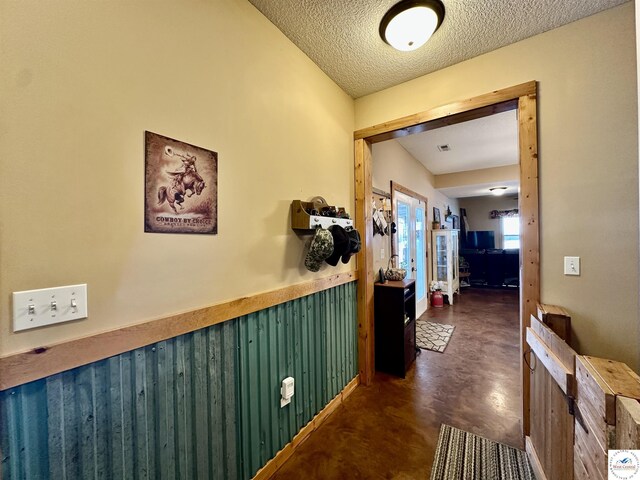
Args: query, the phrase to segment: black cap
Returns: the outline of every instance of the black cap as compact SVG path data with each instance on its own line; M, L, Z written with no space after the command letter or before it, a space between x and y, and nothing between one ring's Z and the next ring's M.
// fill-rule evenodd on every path
M354 229L346 230L349 237L349 251L341 257L344 264L348 263L352 255L358 253L361 249L361 240L360 235L358 231Z
M333 237L334 245L334 249L333 254L328 257L326 261L329 265L336 266L342 256L348 253L350 248L350 237L344 228L338 225L331 225L329 228Z

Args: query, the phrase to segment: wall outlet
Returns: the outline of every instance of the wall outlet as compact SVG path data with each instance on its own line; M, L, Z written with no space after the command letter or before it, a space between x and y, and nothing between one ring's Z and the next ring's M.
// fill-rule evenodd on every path
M87 284L76 285L18 292L13 292L13 331L15 332L69 321L88 317L87 294Z
M293 377L287 377L282 381L281 388L281 408L287 405L291 402L291 398L293 397L294 393L295 382Z
M564 258L564 275L571 275L580 276L580 257L566 256Z

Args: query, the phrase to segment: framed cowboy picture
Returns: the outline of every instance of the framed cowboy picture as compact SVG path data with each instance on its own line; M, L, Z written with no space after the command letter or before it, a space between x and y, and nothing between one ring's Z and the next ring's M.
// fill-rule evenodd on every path
M145 215L144 226L145 232L163 233L217 234L217 152L212 151L154 133L145 131Z

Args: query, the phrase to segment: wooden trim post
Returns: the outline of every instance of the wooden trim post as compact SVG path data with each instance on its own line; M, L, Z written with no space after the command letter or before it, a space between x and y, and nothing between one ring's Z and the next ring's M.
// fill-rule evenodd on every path
M361 234L361 249L357 256L358 283L357 288L358 312L358 355L360 382L365 386L371 383L375 370L373 313L373 288L374 280L372 243L373 239L372 212L372 171L371 144L363 139L355 141L355 184L356 202L355 220L356 228Z
M537 314L537 304L540 299L539 233L538 163L537 128L537 109L536 92L519 97L518 104L519 140L520 162L520 193L519 197L520 227L520 307L521 353L527 350L526 334L527 329L530 325L530 316ZM520 354L520 364L522 379L522 413L524 434L529 436L530 430L529 414L530 404L530 371L524 364L524 356Z

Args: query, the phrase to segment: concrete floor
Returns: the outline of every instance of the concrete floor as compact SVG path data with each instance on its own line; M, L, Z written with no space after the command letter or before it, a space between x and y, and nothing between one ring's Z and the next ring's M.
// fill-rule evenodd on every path
M462 295L456 295L455 305L437 309L430 308L421 318L457 326L445 353L422 351L405 380L379 373L371 386L358 388L299 448L275 475L273 479L428 479L435 453L440 425L445 423L514 447L523 448L523 439L521 435L520 400L518 294L516 290L464 289Z

